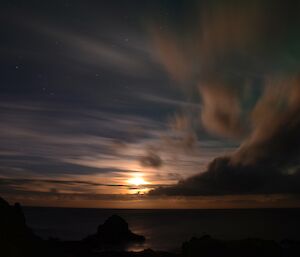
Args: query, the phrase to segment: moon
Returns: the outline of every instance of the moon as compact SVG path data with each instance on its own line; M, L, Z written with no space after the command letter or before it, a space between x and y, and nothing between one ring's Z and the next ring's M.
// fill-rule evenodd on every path
M137 186L148 184L147 183L143 178L139 177L132 177L134 178L130 178L128 181L129 184Z

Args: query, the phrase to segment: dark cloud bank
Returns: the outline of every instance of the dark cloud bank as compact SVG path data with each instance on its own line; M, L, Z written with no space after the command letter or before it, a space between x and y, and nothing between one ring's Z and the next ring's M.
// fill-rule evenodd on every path
M174 28L170 33L164 33L154 32L155 41L160 52L162 62L171 76L182 85L194 84L197 89L202 100L202 108L199 115L203 124L207 130L216 135L231 138L235 136L240 142L240 147L230 156L217 157L208 166L206 171L185 180L181 180L174 186L159 188L151 192L152 195L186 195L190 196L203 195L269 194L293 194L298 195L300 191L300 171L299 167L300 141L300 92L299 65L297 57L298 49L291 47L299 43L299 39L296 35L295 26L300 23L294 12L288 12L294 8L298 9L299 5L295 3L283 6L280 1L259 3L255 0L253 4L239 4L217 5L201 13L199 21L189 20L190 25L188 29L194 39L188 41L181 38ZM275 43L270 46L271 37ZM289 66L286 59L290 59ZM172 58L173 62L168 61Z

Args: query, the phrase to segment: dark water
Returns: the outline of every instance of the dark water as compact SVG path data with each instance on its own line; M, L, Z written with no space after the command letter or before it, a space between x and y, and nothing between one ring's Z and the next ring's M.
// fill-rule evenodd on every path
M146 248L151 248L157 250L166 250L173 251L180 248L182 242L189 239L193 236L200 236L206 233L218 238L229 239L238 239L250 237L279 240L286 238L290 238L300 240L300 209L269 209L233 210L137 210L95 209L76 209L54 208L38 208L28 207L24 209L28 225L39 235L45 238L52 237L56 237L67 240L77 240L96 232L97 226L105 221L110 215L115 214L120 215L127 220L131 229L135 232L144 235L147 239L145 244L141 246L134 246L130 250L138 250Z

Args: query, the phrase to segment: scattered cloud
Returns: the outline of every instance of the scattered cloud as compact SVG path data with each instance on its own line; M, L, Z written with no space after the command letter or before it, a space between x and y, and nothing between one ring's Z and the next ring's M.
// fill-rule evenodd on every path
M148 150L145 155L141 157L139 161L142 166L147 167L160 168L163 164L163 162L160 156L153 150Z

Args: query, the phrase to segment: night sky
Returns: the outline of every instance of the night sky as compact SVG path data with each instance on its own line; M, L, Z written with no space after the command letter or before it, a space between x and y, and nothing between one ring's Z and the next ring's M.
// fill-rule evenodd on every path
M300 179L300 36L299 1L203 1L166 0L54 1L3 1L1 2L0 81L0 195L12 202L18 201L26 205L119 208L241 208L264 207L299 207Z

